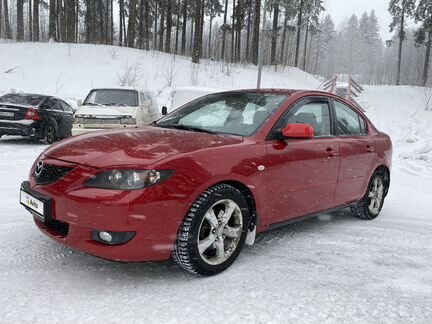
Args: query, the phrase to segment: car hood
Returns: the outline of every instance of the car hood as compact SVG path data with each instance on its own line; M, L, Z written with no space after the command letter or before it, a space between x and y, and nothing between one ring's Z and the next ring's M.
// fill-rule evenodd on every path
M113 116L129 116L133 115L134 111L137 107L125 106L87 106L83 105L75 112L76 116L94 116L98 117Z
M121 129L88 133L67 139L49 147L44 153L47 157L94 167L99 168L130 165L149 166L167 157L179 154L192 152L206 148L215 148L220 146L237 144L242 142L242 138L234 136L224 135L217 135L179 130L168 129L153 127L145 127L134 129Z

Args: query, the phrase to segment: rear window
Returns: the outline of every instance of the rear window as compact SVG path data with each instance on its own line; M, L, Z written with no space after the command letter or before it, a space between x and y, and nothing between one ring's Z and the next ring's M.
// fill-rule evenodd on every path
M45 96L28 94L7 94L5 95L0 97L0 102L3 103L7 103L21 105L38 106L45 98Z
M138 95L137 91L131 90L102 89L97 90L92 90L84 102L84 105L94 105L117 106L138 106Z

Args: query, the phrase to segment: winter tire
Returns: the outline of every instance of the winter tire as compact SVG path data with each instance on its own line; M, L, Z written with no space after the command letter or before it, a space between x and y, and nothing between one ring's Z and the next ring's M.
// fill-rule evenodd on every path
M239 190L234 187L227 184L218 184L208 189L194 202L180 228L175 246L172 255L173 259L181 268L192 273L203 276L209 276L217 274L228 268L237 258L244 244L247 232L249 216L249 211L247 201Z
M380 213L383 206L384 202L388 189L388 182L384 173L380 171L376 171L373 175L369 183L367 191L365 195L361 200L351 207L351 212L357 217L361 219L368 220L372 220L376 218Z
M52 123L48 123L45 128L44 133L44 138L43 140L45 144L52 144L55 142L56 138L56 130L53 124Z

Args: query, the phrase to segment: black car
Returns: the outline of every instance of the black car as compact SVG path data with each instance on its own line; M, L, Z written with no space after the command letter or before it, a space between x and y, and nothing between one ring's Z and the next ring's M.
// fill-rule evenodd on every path
M0 137L4 135L16 135L27 136L39 139L49 144L53 143L55 140L71 136L71 131L73 123L73 109L63 100L50 96L35 94L12 93L0 96Z

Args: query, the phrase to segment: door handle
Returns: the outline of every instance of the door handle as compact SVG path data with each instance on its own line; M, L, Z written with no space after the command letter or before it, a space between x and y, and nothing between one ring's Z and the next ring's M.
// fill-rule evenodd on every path
M375 148L374 150L374 147L368 144L366 147L366 151L370 153L374 152Z
M326 149L326 153L329 158L334 157L336 154L336 152L334 152L333 148L329 147Z

